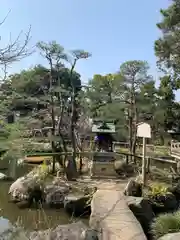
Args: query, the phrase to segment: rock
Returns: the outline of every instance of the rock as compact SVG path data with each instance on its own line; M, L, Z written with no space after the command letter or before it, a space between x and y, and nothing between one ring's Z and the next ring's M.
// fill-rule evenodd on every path
M65 187L70 188L70 186L67 182L66 180L61 177L55 177L53 181L52 182L53 185L60 186L64 186L62 187L67 186Z
M66 196L64 202L64 208L69 215L78 217L76 216L90 215L91 210L90 205L90 196L88 195L84 196L80 196L68 195L70 196Z
M48 206L53 207L59 207L63 206L65 197L69 192L69 187L66 185L62 186L52 185L54 184L46 186L44 191L45 193L45 201Z
M3 173L0 173L0 181L9 181L13 179L9 177Z
M86 195L94 194L97 190L97 187L96 186L92 186L90 187L86 187L83 189L83 193Z
M24 159L18 159L17 161L17 165L19 165L19 166L24 164Z
M176 197L177 201L180 201L180 183L176 184L175 186L168 188L169 193L170 192Z
M28 206L28 204L24 204L24 201L28 201L30 206L34 203L40 203L38 202L44 203L44 201L47 205L52 206L63 205L64 201L64 197L69 193L70 188L68 184L64 181L58 178L58 180L54 181L54 184L47 185L46 187L42 187L42 182L38 176L38 168L37 171L33 171L29 172L26 176L19 178L10 186L9 191L10 196L11 194L11 199L12 201L17 203L18 201L18 206L22 207L27 206Z
M142 184L137 182L137 181L131 179L128 183L125 189L124 194L127 196L141 197L142 195Z
M27 200L28 198L28 186L29 185L25 184L25 177L20 177L22 178L18 178L14 183L13 182L9 189L9 194L11 195L12 201L17 201L15 200L20 201Z
M180 238L180 232L178 233L170 233L163 236L157 239L160 240L179 240Z
M144 199L141 197L127 197L127 202L130 209L133 213L137 219L140 223L148 239L150 239L151 235L150 230L150 226L155 215L152 208L151 204L148 199Z
M156 215L160 213L165 213L172 212L176 210L177 210L178 206L179 205L177 199L176 201L176 197L173 194L169 193L165 195L159 195L158 197L154 198L152 198L150 199L153 210L155 214Z
M37 207L39 203L42 204L45 200L44 190L42 189L40 185L36 185L31 188L30 186L28 190L28 195L29 195L28 199L30 206L35 203Z
M84 230L81 235L80 240L98 240L99 238L98 239L98 234L96 230L92 229L86 229L88 230Z
M29 208L31 204L30 203L28 200L24 200L24 201L17 202L16 204L19 208L24 209L25 208Z
M127 164L126 161L124 161L120 160L122 161L115 161L115 168L116 172L120 175L124 175L125 174L126 176L133 175L134 173L134 166L131 164Z
M9 193L11 196L11 201L18 203L18 206L22 207L29 206L30 207L33 203L34 202L38 203L39 201L42 202L43 202L43 198L44 194L43 195L43 190L40 185L31 179L29 178L28 178L23 177L19 178L10 186ZM29 205L26 203L26 205L25 202L27 202L29 203ZM20 203L21 202L23 203Z
M31 233L28 239L31 240L46 240L44 239L53 240L80 240L82 235L82 232L86 230L87 228L80 220L79 222L71 223L73 224L61 225L57 226L55 229L51 230L39 231ZM87 239L83 239L81 240L85 240Z

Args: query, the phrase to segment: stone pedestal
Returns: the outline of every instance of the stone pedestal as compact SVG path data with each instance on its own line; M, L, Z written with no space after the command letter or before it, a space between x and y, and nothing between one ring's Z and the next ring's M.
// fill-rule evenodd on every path
M117 178L118 174L116 173L114 165L115 157L115 153L111 152L95 152L92 160L91 167L91 178Z

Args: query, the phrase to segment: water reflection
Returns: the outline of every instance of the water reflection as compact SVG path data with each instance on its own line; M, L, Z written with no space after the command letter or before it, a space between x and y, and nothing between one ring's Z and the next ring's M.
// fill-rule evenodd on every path
M0 234L1 234L6 231L12 227L12 224L9 222L10 221L2 217L0 217Z
M9 202L8 191L10 184L10 183L5 182L1 182L0 193L0 217L1 215L0 222L0 229L4 229L9 225L8 220L13 224L19 223L17 224L20 225L24 228L28 230L44 229L54 227L60 224L67 224L71 221L70 220L69 216L65 213L63 209L48 209L44 210L40 209L20 209L14 204Z
M41 210L35 209L20 209L14 204L9 202L9 200L8 191L11 184L12 183L6 182L0 182L0 232L5 231L11 226L17 224L23 227L24 229L29 230L38 230L56 227L57 225L62 224L66 224L70 223L72 219L65 213L64 209L46 209L44 210L40 209ZM22 166L17 169L18 177L22 176L34 167L35 166ZM7 174L5 170L0 172Z

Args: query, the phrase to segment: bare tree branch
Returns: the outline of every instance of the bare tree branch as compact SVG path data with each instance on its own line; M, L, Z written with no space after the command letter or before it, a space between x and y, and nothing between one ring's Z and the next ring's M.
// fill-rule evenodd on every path
M1 80L1 81L5 81L7 76L7 64L5 63L3 64L5 65L1 68L4 74L4 76Z
M23 42L19 40L22 34L22 30L14 41L11 41L11 36L9 43L4 48L0 48L0 65L4 65L4 64L8 65L15 62L19 61L24 58L30 55L35 51L32 48L31 50L27 47L29 42L31 38L30 34L31 30L31 26L26 34L25 32L25 38Z
M11 11L10 9L9 11L2 21L1 23L0 21L0 26L4 23L9 15L9 14Z
M33 53L34 51L33 46L30 50L28 46L28 45L31 39L30 32L31 34L31 25L28 30L24 35L25 35L25 39L23 41L21 37L23 32L22 30L18 35L15 40L12 40L11 35L10 33L10 37L9 40L6 46L0 48L0 65L3 67L1 68L4 74L4 77L0 80L3 81L6 79L7 75L7 67L13 63L19 61L24 58L27 57ZM0 23L0 26L2 26L5 22L11 11L11 9ZM0 39L1 41L1 36Z

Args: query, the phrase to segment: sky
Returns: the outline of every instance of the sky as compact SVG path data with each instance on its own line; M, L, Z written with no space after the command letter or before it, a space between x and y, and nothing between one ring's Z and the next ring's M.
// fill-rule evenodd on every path
M1 0L0 16L2 20L10 10L8 17L5 22L0 28L0 47L7 43L11 32L11 38L15 38L22 29L25 33L31 24L32 29L31 34L32 38L29 46L33 46L39 41L43 41L47 42L55 40L67 50L78 49L83 49L91 53L92 57L87 60L82 60L78 62L76 69L81 75L84 82L86 82L95 74L105 74L118 71L121 64L126 61L131 60L146 60L151 66L150 72L157 81L159 73L156 67L156 59L154 53L154 42L161 34L156 25L161 19L159 11L162 8L166 8L171 0L110 0L50 0L30 0ZM36 64L47 64L38 53L36 53L22 61L12 65L8 72L12 73L17 72L25 68L31 67Z

